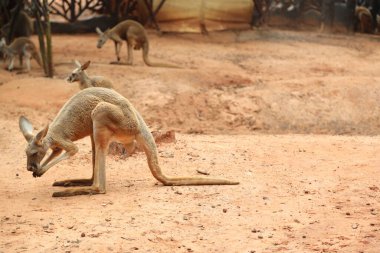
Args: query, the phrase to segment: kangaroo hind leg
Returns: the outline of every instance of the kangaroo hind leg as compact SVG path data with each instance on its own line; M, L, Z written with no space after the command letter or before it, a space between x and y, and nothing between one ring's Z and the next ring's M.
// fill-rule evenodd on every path
M93 168L93 180L91 186L77 187L63 191L54 193L52 197L62 197L91 194L101 194L106 192L106 184L105 163L108 146L111 140L115 137L128 137L133 138L133 134L137 128L137 124L136 120L126 120L125 112L120 107L104 102L100 102L94 109L91 115L93 123L93 134L95 153Z
M105 102L100 102L94 109L91 114L91 116L93 123L93 134L95 153L93 168L93 178L91 186L74 187L60 192L55 192L52 197L66 197L78 195L101 194L106 192L106 177L105 168L106 156L109 143L115 131L117 131L118 119L120 119L120 112L115 109L120 109L115 106Z
M59 181L54 182L53 185L54 186L72 187L79 186L91 186L93 183L93 175L92 176L90 179L71 179ZM92 153L92 166L93 170L94 170L95 158L95 147L93 135L91 135ZM93 173L94 175L94 171L93 171L92 175Z

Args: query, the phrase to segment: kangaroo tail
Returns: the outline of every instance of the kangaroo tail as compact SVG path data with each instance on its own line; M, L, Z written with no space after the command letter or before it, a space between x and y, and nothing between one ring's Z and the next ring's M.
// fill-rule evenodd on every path
M170 64L160 63L152 63L150 60L148 55L149 51L149 42L147 41L145 42L144 43L142 49L143 59L146 65L150 66L151 67L159 67L176 68L182 68L179 66Z
M139 134L136 137L137 142L142 146L147 157L149 167L151 172L156 179L166 186L183 185L235 185L240 183L224 179L209 178L199 177L168 177L163 174L160 167L158 163L158 158L156 145L153 137L141 116L137 113L137 117L140 124L141 130Z
M33 58L36 60L40 67L43 67L43 65L41 57L38 51L35 51L33 55Z

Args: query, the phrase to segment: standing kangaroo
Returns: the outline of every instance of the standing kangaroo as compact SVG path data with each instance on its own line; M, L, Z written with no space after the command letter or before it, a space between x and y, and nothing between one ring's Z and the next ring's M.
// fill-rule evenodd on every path
M124 39L127 42L128 54L127 64L132 66L133 62L133 49L137 50L142 49L143 59L146 65L153 67L162 67L179 68L178 66L169 64L161 63L152 63L149 59L148 55L149 51L149 43L148 39L147 34L143 26L139 23L135 21L131 20L126 20L121 22L112 28L108 29L103 32L97 27L96 30L99 35L99 38L97 43L97 47L100 48L105 44L108 39L113 40L115 45L115 50L117 58L117 63L121 62L120 61L120 54L121 46Z
M128 146L135 140L140 144L146 154L149 168L154 177L164 185L231 185L239 183L222 179L217 179L197 177L186 177L174 178L165 176L161 171L158 161L158 156L155 142L153 137L142 117L129 101L114 90L100 87L91 87L81 91L69 99L59 112L51 124L47 126L36 135L32 133L33 129L32 124L22 115L19 120L20 129L29 144L26 149L27 161L27 170L32 171L34 177L40 177L52 166L76 154L79 148L72 142L91 135L93 174L91 179L82 179L57 181L52 186L82 186L62 191L53 193L53 197L58 197L89 194L100 194L106 192L106 185L105 162L108 145L112 139L116 139ZM53 150L50 156L40 165L49 148Z
M29 72L31 68L30 63L30 58L34 58L41 67L42 65L41 59L39 53L39 52L33 42L29 38L23 37L19 37L14 40L10 45L6 45L6 41L3 37L0 41L0 51L2 51L5 57L9 62L7 69L10 71L12 71L14 67L14 61L16 56L19 56L20 66L23 67L23 59L25 59L27 70Z
M91 61L87 61L85 64L81 65L79 61L75 60L74 62L77 67L78 68L74 69L67 79L68 82L72 83L78 81L79 83L79 87L81 90L86 88L93 87L98 87L113 88L113 85L111 81L101 76L95 76L89 77L86 72L85 70L89 67Z

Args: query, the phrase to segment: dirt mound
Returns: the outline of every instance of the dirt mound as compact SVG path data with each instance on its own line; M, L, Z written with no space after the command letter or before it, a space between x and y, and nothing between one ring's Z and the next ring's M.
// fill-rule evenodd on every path
M42 74L36 66L28 76L3 71L0 78L1 86L0 102L14 103L18 106L32 108L48 112L51 118L65 101L78 90L77 85L66 84L62 79L68 75L74 67L73 59L93 61L87 72L91 75L103 75L114 81L116 89L130 100L142 114L154 130L173 130L184 133L230 134L267 133L313 133L374 135L380 133L380 80L376 63L380 55L379 50L374 50L378 45L372 37L356 36L336 36L297 32L261 31L245 31L236 33L229 32L212 34L207 37L199 35L186 35L158 37L151 33L152 46L151 53L152 60L174 63L184 67L183 69L151 68L144 66L139 51L135 51L135 66L119 66L107 64L115 59L113 44L109 43L101 50L95 48L96 36L92 35L80 36L57 36L54 45L56 64L56 81L37 77ZM51 102L46 102L46 96L53 98ZM19 101L14 100L14 96L19 96ZM125 48L121 56L126 57ZM78 47L71 47L74 42Z

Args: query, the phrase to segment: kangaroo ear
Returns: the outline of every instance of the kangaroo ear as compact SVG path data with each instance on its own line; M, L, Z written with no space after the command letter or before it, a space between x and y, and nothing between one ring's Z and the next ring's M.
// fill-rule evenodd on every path
M75 65L79 68L83 67L82 66L79 61L75 59L74 62Z
M25 117L24 116L20 116L19 121L19 125L20 129L26 140L28 142L34 137L32 133L33 131L33 127L29 120Z
M42 143L43 138L45 137L48 131L49 127L49 125L45 125L47 126L36 135L36 143L37 145L41 145Z
M104 34L103 33L98 26L97 28L96 26L96 32L100 35Z
M1 46L2 45L5 45L6 43L6 41L4 37L2 37L0 41Z
M90 61L88 61L82 65L81 68L82 70L86 70L89 66L90 65Z

